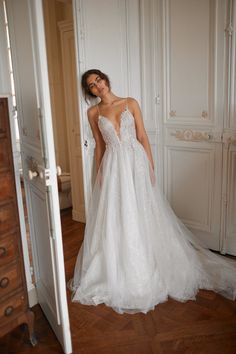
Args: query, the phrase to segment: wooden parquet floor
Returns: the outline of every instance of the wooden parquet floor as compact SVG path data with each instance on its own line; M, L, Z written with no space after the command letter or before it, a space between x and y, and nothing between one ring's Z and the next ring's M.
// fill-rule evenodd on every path
M200 291L196 300L183 303L178 302L171 299L163 304L159 304L155 309L147 314L120 315L104 305L88 306L70 302L70 294L68 291L68 298L73 347L75 354L170 354L174 353L183 354L236 354L236 302L228 300L212 292L206 291ZM32 347L28 341L27 330L23 327L19 327L11 333L0 339L0 354L47 354L62 353L62 350L41 310L38 305L33 308L36 316L35 326L38 343L37 347ZM66 276L67 280L72 276L75 262L78 251L83 239L84 225L71 221L71 210L62 213L62 222Z

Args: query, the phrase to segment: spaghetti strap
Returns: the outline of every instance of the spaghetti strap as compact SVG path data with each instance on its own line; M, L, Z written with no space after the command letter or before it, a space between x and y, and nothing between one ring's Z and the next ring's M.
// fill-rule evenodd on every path
M125 109L128 110L128 96L126 99L126 105Z
M99 117L100 115L100 113L98 104L96 104L97 109L98 113Z

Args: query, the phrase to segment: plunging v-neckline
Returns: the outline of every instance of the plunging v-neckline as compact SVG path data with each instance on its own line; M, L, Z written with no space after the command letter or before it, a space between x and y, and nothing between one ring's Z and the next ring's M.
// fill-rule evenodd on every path
M121 141L121 137L120 132L121 134L121 128L122 118L125 112L129 112L129 109L127 108L121 112L119 116L119 132L117 132L117 131L112 121L112 120L107 117L103 115L99 115L98 119L100 120L100 118L104 118L108 121L109 121L112 126L119 141Z

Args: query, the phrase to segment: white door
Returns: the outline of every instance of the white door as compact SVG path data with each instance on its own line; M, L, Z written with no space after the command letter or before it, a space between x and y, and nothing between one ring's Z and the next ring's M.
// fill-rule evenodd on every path
M42 4L41 0L8 0L7 4L11 42L13 55L13 67L15 75L16 87L17 107L20 125L22 158L31 236L33 251L34 269L38 300L57 337L61 344L65 353L72 353L66 292L61 227L58 196L57 182L52 125L45 42Z
M227 131L233 127L233 115L227 127L225 123L228 78L225 73L227 53L229 49L227 42L228 34L226 30L229 14L228 4L232 1L202 0L160 0L158 10L159 22L158 30L161 35L161 39L158 43L159 60L162 64L161 68L160 93L162 105L162 113L159 118L162 123L164 152L163 163L164 187L168 198L176 213L193 232L210 248L223 252L233 253L236 245L235 232L235 221L233 221L233 209L235 202L229 192L229 178L231 178L231 191L233 191L233 168L235 161L233 145L226 142ZM224 241L228 237L228 248Z
M139 20L139 0L129 0L125 1L115 0L103 0L99 1L89 0L74 0L75 31L77 64L77 70L80 75L86 70L94 68L104 71L110 78L113 91L117 94L124 97L128 95L132 96L141 101L140 53ZM95 175L94 172L93 155L95 144L87 117L87 110L88 106L81 94L79 98L80 120L80 128L82 147L83 173L84 185L85 208L87 213L88 206ZM80 87L80 77L78 77L78 86Z
M224 146L223 154L224 158L223 183L223 200L222 211L223 215L222 220L222 238L221 247L224 253L228 253L236 255L236 178L236 0L228 0L228 14L226 27L225 31L227 44L226 45L227 51L225 69L227 79L226 92L226 99L224 119L224 132L223 136Z

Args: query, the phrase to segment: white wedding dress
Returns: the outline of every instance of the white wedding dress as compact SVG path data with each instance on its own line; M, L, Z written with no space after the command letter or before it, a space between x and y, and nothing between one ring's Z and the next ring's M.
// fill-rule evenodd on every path
M83 304L92 305L103 303L111 307L118 313L132 313L141 312L145 313L154 308L156 304L166 301L169 296L179 301L194 300L199 289L210 289L234 300L236 296L236 262L211 252L198 242L193 235L176 216L161 192L157 182L152 184L151 165L142 144L137 140L134 120L133 116L127 107L120 117L120 130L118 135L112 122L107 118L100 115L98 125L107 146L94 184L87 217L84 240L79 251L73 277L68 284L73 293L71 301L78 301Z

